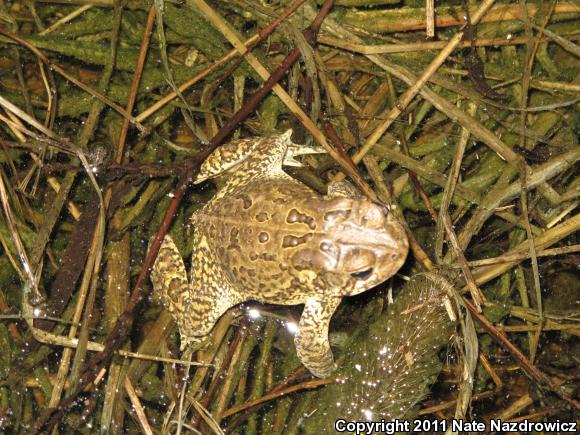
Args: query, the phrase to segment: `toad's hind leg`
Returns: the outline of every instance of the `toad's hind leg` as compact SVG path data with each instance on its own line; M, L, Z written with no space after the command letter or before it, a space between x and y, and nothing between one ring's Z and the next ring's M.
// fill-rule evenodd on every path
M340 303L341 298L328 298L323 300L311 299L307 301L299 323L299 330L295 338L295 343L298 355L303 364L316 376L322 378L328 377L335 368L334 361L328 338L328 331L330 320L334 312Z
M194 240L194 254L192 260L192 283L188 280L184 263L182 257L170 236L165 236L158 255L151 272L151 278L155 292L159 297L163 305L172 315L178 326L181 338L182 350L190 343L198 341L203 337L210 333L216 322L226 310L240 302L235 293L231 292L225 280L220 280L220 271L202 246L197 246Z

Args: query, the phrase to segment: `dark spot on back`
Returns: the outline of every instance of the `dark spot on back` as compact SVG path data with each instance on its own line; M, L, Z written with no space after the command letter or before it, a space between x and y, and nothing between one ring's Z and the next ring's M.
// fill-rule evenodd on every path
M301 212L295 208L294 208L289 211L286 220L287 223L303 223L307 225L312 230L316 229L316 225L315 221L313 217Z
M290 210L287 216L287 217L286 221L289 223L293 223L297 222L299 213L295 208L291 210Z
M237 228L233 227L230 231L230 243L227 248L229 250L240 250L241 248L240 243L239 245L239 240L238 235L239 237L239 231Z
M307 233L302 236L298 237L299 236L288 235L284 236L282 244L283 249L284 248L295 247L301 244L306 243L313 237L312 233Z
M274 254L273 254L264 253L260 254L259 258L264 261L275 261L277 260L277 256Z
M264 232L260 232L258 238L261 243L265 243L269 240L269 236L268 233Z
M255 276L256 269L250 269L243 266L240 266L239 270L239 274L243 276L251 277Z
M268 220L268 214L264 212L262 212L256 215L256 220L259 222L266 222L264 221Z
M253 203L251 199L248 195L241 195L240 198L243 202L243 208L245 209L249 209L252 205Z

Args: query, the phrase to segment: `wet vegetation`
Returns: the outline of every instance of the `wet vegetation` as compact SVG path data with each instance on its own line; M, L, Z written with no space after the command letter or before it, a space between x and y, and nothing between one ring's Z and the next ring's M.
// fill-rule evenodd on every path
M440 1L396 0L277 1L217 0L151 1L76 0L72 2L1 1L0 14L0 429L4 433L204 433L334 433L334 420L427 419L573 420L578 411L579 310L578 231L580 96L580 7L576 1ZM407 227L412 252L400 274L378 288L343 301L331 324L331 339L339 368L331 378L315 379L300 365L293 343L293 328L302 308L246 304L223 315L202 350L182 353L171 316L161 308L152 293L148 273L165 232L169 231L185 259L191 255L189 216L214 194L213 184L189 185L205 156L230 138L269 134L293 128L295 143L324 147L328 154L303 157L303 167L288 172L321 193L330 181L347 177L369 198L390 205Z

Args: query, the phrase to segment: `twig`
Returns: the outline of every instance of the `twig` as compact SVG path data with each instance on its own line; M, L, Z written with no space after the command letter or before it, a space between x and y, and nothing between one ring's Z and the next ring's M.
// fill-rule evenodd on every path
M86 5L82 6L75 10L69 14L61 18L48 27L42 31L38 33L39 36L43 36L54 31L59 28L63 25L70 21L79 16L86 11L94 7L91 3Z
M434 222L438 222L438 215L429 198L422 186L415 172L407 167L407 172L415 190L425 205ZM410 158L410 153L407 139L407 135L402 123L398 123L398 136L401 143L404 154L406 157ZM391 75L387 74L389 103L393 108L396 103L396 97Z
M580 58L580 47L569 40L564 38L550 30L544 27L545 25L541 27L533 23L530 23L531 27L539 31L540 31L539 36L543 33L550 39L562 47L562 48ZM547 38L541 38L542 41Z
M471 267L476 267L485 266L504 263L508 263L522 260L526 260L530 258L529 252L520 254L504 255L487 259L468 261L467 264ZM580 252L580 245L567 246L559 248L546 249L537 251L536 255L539 257L561 255L578 252ZM459 268L459 265L452 265L452 267Z
M484 316L477 311L476 307L471 304L468 300L464 299L464 303L471 313L481 324L488 333L505 349L506 349L528 375L532 377L539 385L546 386L577 409L580 409L580 402L572 398L568 393L564 391L562 387L554 383L552 379L533 365L518 348L514 346L504 334L497 330L493 324Z
M133 117L129 114L120 106L104 95L91 88L77 79L56 63L51 63L49 59L39 50L27 41L12 33L0 28L0 34L15 41L24 46L34 53L46 66L50 70L54 70L81 89L90 94L106 105L110 107L124 117L130 120L136 127L142 131L145 131L145 127Z
M502 388L503 387L503 383L501 379L494 368L492 366L486 356L482 353L480 353L479 356L479 360L482 365L486 371L490 376L492 380L496 386L496 390L498 390Z
M461 170L461 165L470 135L469 130L462 128L460 138L457 144L454 156L449 173L447 176L447 181L444 190L440 208L440 213L447 214L457 185L457 181ZM440 263L442 260L443 252L444 230L443 221L437 222L435 248L435 257ZM471 116L475 115L477 108L476 104L470 104L468 108L468 112Z
M18 269L24 281L29 283L32 287L32 292L37 304L42 300L42 296L37 286L37 282L30 262L25 248L16 226L6 187L4 183L4 178L0 173L0 201L4 213L5 219L13 241L16 247L22 269Z
M271 389L269 393L273 393L282 390L294 381L304 376L307 372L305 368L301 367L293 373L285 378L282 382L272 389ZM236 427L244 421L247 417L261 406L261 404L257 404L250 407L244 407L245 412L229 423L228 424L226 430L230 431L231 430ZM222 418L226 418L226 417L234 414L229 411L234 408L229 408L231 409L225 411L227 415L222 414ZM242 404L238 406L242 406Z
M224 418L244 410L264 403L289 394L298 391L317 388L321 386L336 382L336 378L332 377L331 378L306 381L295 385L269 392L269 393L257 399L249 401L237 406L231 408L225 411L222 415Z
M580 229L580 214L573 216L561 224L547 231L542 235L535 238L536 249L543 249L561 240ZM522 260L514 260L502 264L498 264L491 266L483 266L474 271L474 278L479 285L483 284L505 272ZM521 243L517 246L509 251L505 256L520 255L526 251L524 260L528 258L529 246L528 247L529 240Z
M150 7L136 64L135 72L132 81L127 104L125 108L126 113L131 116L136 99L144 68L154 23L155 23L156 13L155 3L153 2ZM117 164L121 164L123 161L125 144L127 136L130 121L129 118L125 117L120 132L114 160Z
M371 45L351 42L348 40L339 39L326 35L322 34L318 36L317 43L365 55L414 52L419 51L426 51L443 49L447 45L448 41L430 41L411 43L381 44ZM495 38L477 38L473 43L477 47L496 47L526 44L527 37L497 37ZM577 48L577 46L570 41L577 39L579 35L571 35L568 39L560 37L562 44L570 44ZM459 49L471 47L472 42L467 41L463 41L455 48ZM546 42L555 35L547 29L543 32L550 37L541 38L541 42Z
M246 49L246 53L241 54L242 57L254 47L272 33L278 26L278 25L294 12L297 8L303 4L306 0L297 0L289 7L276 19L266 26L257 34L253 36L244 42ZM201 80L234 57L239 53L238 49L233 49L210 66L179 86L177 91L183 92ZM139 114L135 119L141 122L178 96L178 92L172 91L160 100Z
M519 161L519 156L495 135L474 118L469 116L449 102L427 87L422 87L418 90L422 96L439 110L455 121L459 123L473 135L483 142L501 157L506 160L513 166L517 168ZM412 87L420 80L412 72L400 65L395 64L380 56L376 55L366 55L371 61L389 73L402 80ZM357 42L362 40L353 34L342 29L338 29L334 25L332 32L344 38ZM338 179L342 179L344 175L338 174ZM477 21L474 16L473 23Z
M426 33L427 37L432 38L435 36L435 0L426 0L425 4L426 24Z
M529 241L530 255L534 280L534 287L538 312L543 321L543 308L539 270L534 239L531 229L527 200L528 191L526 178L527 176L527 170L524 158L522 156L519 173L521 188L520 201L527 237ZM521 110L527 108L529 87L533 66L542 35L541 29L534 42L529 41L527 45L526 56L527 62L522 78L522 88L520 106ZM522 110L519 121L520 147L527 150L526 143L525 130L528 114ZM534 362L541 332L542 322L540 322L538 329L531 343L530 358ZM526 32L531 37L532 32L525 2L521 1L523 12L524 21L526 25ZM557 2L554 0L544 18L542 28L546 27L551 17Z
M392 123L405 109L411 101L419 92L430 78L462 40L464 32L460 31L448 42L446 46L435 58L416 81L398 100L394 107L384 116L383 120L366 140L364 144L358 152L352 157L356 164L361 161L363 156L370 151L375 144L386 131ZM496 0L485 0L479 7L479 9L474 13L472 21L475 25L482 18ZM334 179L339 180L345 176L338 174Z
M419 410L418 415L426 415L431 414L447 409L451 408L456 405L457 399L447 401L442 403ZM473 401L490 398L496 395L497 391L486 391L485 392L473 395L472 400Z
M149 424L142 405L130 380L128 377L125 377L124 385L135 412L137 416L138 421L143 431L146 435L152 435L154 433Z
M466 249L470 242L472 237L480 230L482 226L496 209L508 201L515 198L520 194L521 188L521 183L517 181L501 189L494 189L480 202L480 206L468 221L463 227L459 235L459 241L462 249ZM528 189L534 188L571 167L580 157L580 149L564 153L552 158L546 163L533 168L532 172L526 175L526 184ZM505 170L512 171L511 166Z
M323 124L330 140L335 147L337 151L341 156L342 159L348 164L352 171L358 172L358 169L350 156L347 152L346 148L341 140L337 134L334 130L331 124L327 122ZM365 182L366 190L371 190L370 186Z
M390 8L381 10L349 10L340 18L343 23L373 32L384 33L406 32L426 29L425 8ZM495 5L481 21L487 23L520 20L523 14L522 9L519 5L511 3ZM435 24L437 28L456 26L461 26L466 22L461 14L457 14L456 6L438 7ZM576 18L580 12L580 7L573 2L559 2L555 10L555 14L573 14ZM533 3L528 3L525 10L529 16L535 16L541 9L540 5Z
M281 100L312 135L317 142L324 147L329 154L353 180L361 190L371 198L375 200L375 195L373 191L369 191L365 186L364 180L357 172L353 172L347 162L346 163L331 145L328 142L322 132L302 109L280 85L275 85L272 89ZM210 21L228 40L241 53L246 53L246 48L243 43L233 31L232 32L225 20L221 17L211 8L207 4L204 0L189 0L194 4L203 12ZM315 39L315 34L322 21L332 6L333 1L327 0L321 8L317 16L313 21L307 40L312 43ZM271 76L268 71L252 53L247 53L245 58L248 62L265 81ZM297 48L292 51L298 51L297 56L299 52ZM288 56L293 56L291 52Z
M238 353L245 338L247 325L243 324L236 330L236 333L228 348L227 352L223 359L222 363L216 372L213 380L203 397L200 403L206 409L208 405L213 399L213 397L217 389L222 383L222 373L225 373L234 355ZM197 415L192 425L192 426L197 428L201 420L201 415Z

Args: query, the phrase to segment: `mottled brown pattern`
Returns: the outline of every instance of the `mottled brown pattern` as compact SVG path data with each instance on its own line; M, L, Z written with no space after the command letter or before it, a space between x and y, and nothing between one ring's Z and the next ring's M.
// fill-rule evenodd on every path
M301 223L305 224L312 230L316 230L316 223L314 218L306 213L301 213L298 209L292 208L288 214L286 220L287 223Z
M218 185L218 192L206 205L192 216L194 229L191 277L187 279L182 259L170 238L166 237L152 272L153 284L163 303L174 316L182 336L182 347L208 334L219 317L229 308L243 301L250 300L286 305L305 304L295 341L298 354L305 366L316 376L325 377L331 373L334 363L328 339L328 324L343 296L358 294L386 280L396 272L405 260L408 244L403 228L385 208L358 196L352 186L345 183L330 185L328 196L322 196L287 175L282 169L282 163L297 164L293 157L310 151L291 143L289 131L281 135L230 142L214 152L203 165L197 182L213 177Z
M282 248L293 248L306 243L310 240L311 240L313 235L312 233L308 233L301 236L288 235L284 236L282 243Z

